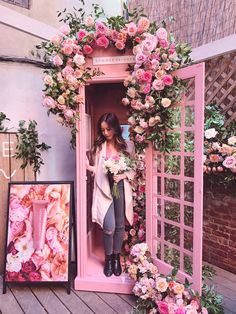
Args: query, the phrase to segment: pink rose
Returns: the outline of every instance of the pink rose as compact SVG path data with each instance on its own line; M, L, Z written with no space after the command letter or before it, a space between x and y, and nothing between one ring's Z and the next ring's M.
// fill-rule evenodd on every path
M74 115L74 111L70 109L68 109L64 111L64 115L66 119L71 119Z
M157 303L159 312L161 313L159 314L167 314L169 313L168 308L168 304L162 301L158 301Z
M227 156L224 161L223 164L224 167L229 168L234 168L236 165L236 159L232 156Z
M57 107L56 106L56 104L53 98L49 96L48 96L44 98L43 102L43 106L44 106L50 109L53 108Z
M134 22L130 22L132 23L126 24L127 30L128 35L131 37L135 36L137 32L137 27L135 23Z
M160 28L156 31L156 35L159 40L162 39L167 40L167 33L166 29L162 28Z
M36 271L36 267L32 260L28 260L30 261L26 261L25 263L22 263L22 267L21 271L24 273L28 273Z
M21 205L17 199L14 199L10 201L10 213L9 218L10 216L10 221L14 222L18 221L21 222L25 220L28 216L29 212L29 209Z
M53 280L59 280L57 281L63 280L67 280L68 274L67 270L68 266L68 260L66 254L58 254L60 253L56 254L51 264L51 272Z
M89 45L85 45L83 48L83 53L89 55L87 54L91 54L93 51L92 47Z
M78 67L84 64L85 62L85 57L84 56L80 54L76 54L73 59L74 62Z
M154 89L155 90L159 90L157 91L162 90L163 90L165 85L164 86L164 82L161 80L157 79L153 81L152 86Z
M69 34L70 30L70 29L69 25L65 24L61 26L59 30L65 35Z
M122 100L122 104L125 106L129 105L129 99L127 98L123 98Z
M85 25L88 27L92 27L93 26L95 22L94 23L94 18L91 16L89 16L85 18Z
M12 281L18 281L18 274L20 273L16 272L11 272L7 271L6 273L6 277L5 279L7 282Z
M149 39L149 38L144 40L141 45L141 46L143 53L148 54L156 48L157 42L156 37L155 39L153 35L153 38Z
M58 55L57 55L55 56L54 56L52 60L54 65L59 66L63 64L63 62L62 58Z
M67 45L64 45L61 51L62 51L62 53L68 56L72 54L73 50L73 46L71 45L65 44Z
M175 312L175 314L185 314L185 311L183 307L178 308Z
M51 42L55 45L59 45L61 43L62 39L60 35L58 34L56 34L56 35L52 37Z
M135 140L140 143L144 142L145 138L143 135L137 134L136 133Z
M169 86L173 84L173 79L171 75L164 75L163 78L163 83L167 86Z
M126 47L125 46L124 42L120 41L118 41L115 43L115 47L119 50L122 50Z
M160 39L159 42L160 46L165 49L166 48L168 47L169 43L168 41L164 39Z
M106 35L107 31L107 29L106 25L102 22L97 21L95 26L97 35Z
M147 19L149 18L143 17L138 21L138 31L141 32L147 31L150 25L150 21Z
M135 58L136 63L140 65L141 64L146 61L147 57L147 56L142 53L138 53Z
M152 78L152 72L150 71L147 71L143 72L143 73L141 77L141 80L145 82L151 82Z
M106 38L108 37L102 36L100 37L96 40L96 42L97 46L107 48L109 44L109 40Z
M53 80L51 76L50 75L46 75L43 80L44 80L45 85L52 86L53 84Z
M70 66L66 66L62 71L62 75L65 77L68 75L72 75L74 73L74 69Z
M144 93L145 94L149 94L149 93L151 89L151 85L149 82L148 84L140 85L140 92Z
M11 253L12 255L16 255L18 252L14 246L14 242L12 242L14 241L10 242L7 248L7 253Z
M16 222L12 222L10 226L11 233L12 233L14 237L19 236L21 236L26 230L26 225L24 221L14 221Z
M83 73L80 69L76 69L74 73L75 78L77 78L77 79L82 77Z
M77 34L77 37L79 41L82 41L85 36L86 38L87 32L84 30L82 29L81 28Z
M33 271L35 272L30 272L28 276L29 281L41 281L41 277L40 273Z

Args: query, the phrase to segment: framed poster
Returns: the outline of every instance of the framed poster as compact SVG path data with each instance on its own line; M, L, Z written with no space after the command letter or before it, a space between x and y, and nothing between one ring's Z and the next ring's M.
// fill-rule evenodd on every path
M39 182L13 182L9 183L7 223L5 253L5 257L3 285L3 293L6 293L6 283L64 283L67 287L67 292L70 293L70 274L71 252L71 231L73 204L74 206L73 182Z

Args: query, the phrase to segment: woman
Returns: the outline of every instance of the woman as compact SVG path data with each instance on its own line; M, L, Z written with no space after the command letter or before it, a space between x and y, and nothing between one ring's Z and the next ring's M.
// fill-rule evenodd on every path
M94 144L95 166L90 166L87 158L86 169L91 171L95 174L94 182L94 186L92 210L92 220L100 225L103 229L104 246L105 256L104 274L108 277L113 274L117 276L121 274L122 270L120 262L120 254L124 236L125 228L125 217L132 226L133 220L133 213L132 190L129 181L133 180L134 176L134 172L133 170L113 176L113 180L117 183L119 191L119 198L112 197L111 188L109 182L108 175L105 173L103 163L105 158L117 156L121 153L125 154L127 156L133 157L134 153L134 148L133 143L125 141L122 136L122 130L120 126L119 121L115 114L111 113L105 113L99 118L97 126L97 138Z

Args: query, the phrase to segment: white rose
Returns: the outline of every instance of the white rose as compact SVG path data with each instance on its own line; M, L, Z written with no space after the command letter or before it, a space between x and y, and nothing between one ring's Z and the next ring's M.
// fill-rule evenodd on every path
M233 137L228 138L228 144L230 145L234 145L236 142L236 136L231 136Z
M132 116L128 118L128 123L131 125L135 125L136 122L134 117Z
M206 139L214 138L218 132L214 129L216 128L212 128L210 129L209 129L205 131L205 135Z
M78 66L79 66L85 63L85 59L83 55L76 54L73 59L74 63Z

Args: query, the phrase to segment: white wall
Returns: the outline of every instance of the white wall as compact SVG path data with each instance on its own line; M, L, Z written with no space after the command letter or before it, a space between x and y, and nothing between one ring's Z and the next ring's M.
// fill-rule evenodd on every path
M41 141L45 141L48 145L52 146L48 153L44 153L43 157L45 164L41 169L41 173L38 177L39 180L73 180L75 177L75 152L71 150L69 146L70 136L69 130L60 126L56 121L54 116L48 116L46 111L41 104L42 100L42 90L43 86L42 81L42 69L30 65L2 62L0 65L0 74L1 98L0 111L2 111L12 120L6 125L9 127L18 127L18 120L26 120L33 119L37 121Z

